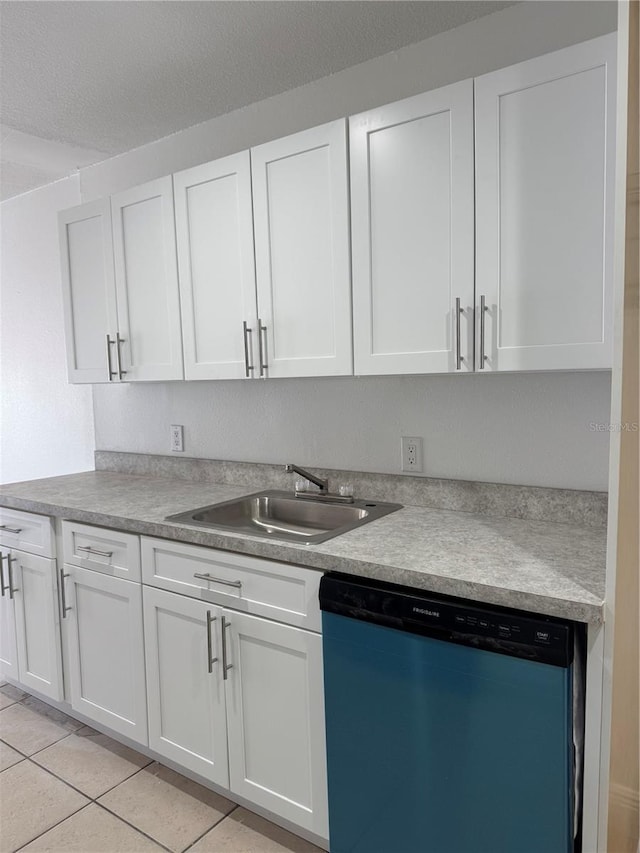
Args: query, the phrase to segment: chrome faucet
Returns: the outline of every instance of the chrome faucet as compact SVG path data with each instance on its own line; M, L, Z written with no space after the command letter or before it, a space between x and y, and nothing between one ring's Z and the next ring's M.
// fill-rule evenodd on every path
M293 464L285 464L285 471L288 473L296 473L313 483L318 487L320 494L328 494L328 480L317 477L306 470Z
M319 490L295 490L295 497L308 500L317 500L330 503L353 503L354 499L351 493L347 494L334 494L329 492L328 487L328 480L323 479L312 474L304 469L293 464L285 464L285 471L288 473L296 473L317 486Z

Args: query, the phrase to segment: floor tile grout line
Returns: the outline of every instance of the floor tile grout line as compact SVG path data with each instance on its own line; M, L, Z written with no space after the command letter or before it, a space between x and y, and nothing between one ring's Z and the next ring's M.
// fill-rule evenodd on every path
M131 774L106 790L97 795L95 798L92 798L95 802L101 805L98 801L101 797L105 796L109 793L113 791L118 787L125 782L129 781L144 770L148 768L150 764L148 764L143 767L140 767ZM150 763L153 763L153 760L150 760Z
M25 756L27 760L31 760L35 766L45 771L55 778L62 782L92 802L96 802L101 797L110 792L124 782L132 778L146 768L139 768L129 776L94 797L78 788L70 782L57 774L52 770L40 764L36 761L32 760L32 756ZM36 756L38 753L34 753Z
M44 835L89 806L92 802L87 802L48 828L31 838L18 848L12 851L12 853L18 853L31 843Z
M27 756L26 760L31 762L35 767L45 772L64 784L77 793L81 795L90 802L94 800L72 784L47 768L32 760L31 756Z
M0 737L0 741L1 741L16 751L20 754L26 759L30 759L34 756L38 755L49 747L61 742L63 740L70 735L67 735L39 749L32 753L27 753L15 746L10 742L5 739Z
M69 733L56 740L37 750L28 757L32 758L31 757L39 754L44 751L50 747L62 742L64 740L68 738L73 733Z
M0 738L0 742L4 743L4 744L12 749L17 752L25 758L29 758L29 756L21 750L14 746L3 738L1 736Z
M80 794L88 801L53 825L27 841L20 848L16 848L16 853L35 840L58 826L71 817L93 804L101 808L150 840L169 853L173 853L172 850L143 831L105 806L96 799L88 796L77 788L51 771L35 762L30 762L37 768L47 773L70 788L75 792ZM141 768L131 776L136 775L140 772L145 768ZM30 757L25 756L25 760L30 761ZM105 792L98 796L103 796Z
M95 797L90 796L48 768L33 760L36 756L50 747L60 743L81 729L82 725L77 729L68 732L63 736L33 753L29 756L0 737L0 740L36 767L44 771L82 796L88 801L82 806L17 849L15 853L72 817L93 803L143 836L169 853L173 853L172 850L100 802L99 798L104 797L125 782L133 778L154 763L154 759L149 759L148 763ZM182 853L186 853L206 835L232 815L240 807L236 802L231 810L216 821L186 847L182 849ZM23 704L25 700L31 698L28 693L21 699L13 702L1 710L11 707L15 704ZM60 726L65 725L44 714L39 715ZM8 770L22 762L19 761L5 769ZM75 723L80 722L71 718L67 718ZM34 709L34 713L40 713Z
M233 808L229 812L225 814L217 821L210 827L206 830L185 848L183 848L182 853L186 853L197 843L206 835L221 824L225 820L238 808L239 808L238 804L234 804Z
M142 835L169 853L176 853L173 850L157 840L144 831L103 804L96 800L94 804L102 809L109 814L118 819L134 830Z

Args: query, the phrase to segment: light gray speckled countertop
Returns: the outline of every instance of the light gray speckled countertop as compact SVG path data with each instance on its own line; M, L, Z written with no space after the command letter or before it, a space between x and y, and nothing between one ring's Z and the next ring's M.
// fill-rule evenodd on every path
M496 517L410 506L319 545L299 545L166 522L165 516L249 493L255 488L97 471L0 486L0 505L107 527L230 550L324 570L332 570L410 585L417 588L597 624L603 620L606 530L569 524Z

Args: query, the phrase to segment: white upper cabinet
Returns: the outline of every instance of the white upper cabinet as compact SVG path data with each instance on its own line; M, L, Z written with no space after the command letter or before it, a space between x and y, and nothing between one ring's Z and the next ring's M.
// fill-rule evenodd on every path
M247 151L174 174L175 211L186 379L231 379L254 375L257 346L255 278L250 159Z
M345 119L328 124L259 146L251 150L258 305L260 328L257 374L272 377L337 375L352 374L347 147Z
M538 370L612 367L612 204L615 145L615 33L513 66L476 79L475 88L476 138L476 230L477 368L488 370Z
M110 381L109 360L116 355L108 352L111 339L115 340L117 324L110 208L109 199L101 199L59 213L60 252L69 382L75 383L96 383Z
M470 79L350 118L352 239L355 374L464 372L473 370L474 241L473 136L473 83Z
M615 150L615 33L351 117L338 120L115 194L110 201L93 202L60 214L62 271L70 382L303 377L361 374L394 374L611 368L612 362L613 195Z
M111 196L119 336L120 364L128 381L183 379L183 365L174 219L172 179L168 176Z

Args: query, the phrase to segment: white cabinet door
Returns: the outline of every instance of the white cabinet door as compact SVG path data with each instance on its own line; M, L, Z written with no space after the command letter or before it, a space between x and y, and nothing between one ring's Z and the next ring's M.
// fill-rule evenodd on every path
M174 174L175 212L186 379L226 379L250 376L255 372L256 334L256 306L250 156L247 151Z
M346 120L335 122L262 145L251 150L253 189L258 311L261 322L261 343L258 375L276 377L352 374L352 356Z
M141 584L108 576L102 573L65 565L64 593L69 610L67 614L68 645L70 650L69 667L71 705L75 710L139 743L147 744L147 721Z
M615 33L485 75L475 82L476 139L476 232L477 368L488 370L526 370L604 368L612 365L612 203L615 144ZM486 310L480 311L480 298L486 300Z
M120 355L127 381L183 379L183 368L173 203L172 178L168 176L117 194L111 197Z
M473 132L473 82L468 80L358 115L350 119L352 234L355 374L463 372L473 371L474 239Z
M9 572L9 566L14 564L8 562L12 555L10 549L0 549L0 575L1 585L0 608L0 675L8 677L16 681L19 680L14 601L9 592L10 583Z
M320 635L225 609L223 613L226 644L226 691L229 750L230 787L232 791L289 820L326 838L328 833L322 654Z
M13 550L12 555L12 588L10 592L14 602L19 679L21 683L52 699L63 700L62 659L56 571L56 560Z
M227 733L221 646L221 610L204 602L145 586L143 593L149 728L149 746L160 754L224 787L229 785L227 749Z
M110 375L108 361L115 353L108 353L109 341L115 341L117 325L110 204L107 198L75 207L59 214L60 251L68 370L69 381L73 383L92 383L107 382L117 377Z

